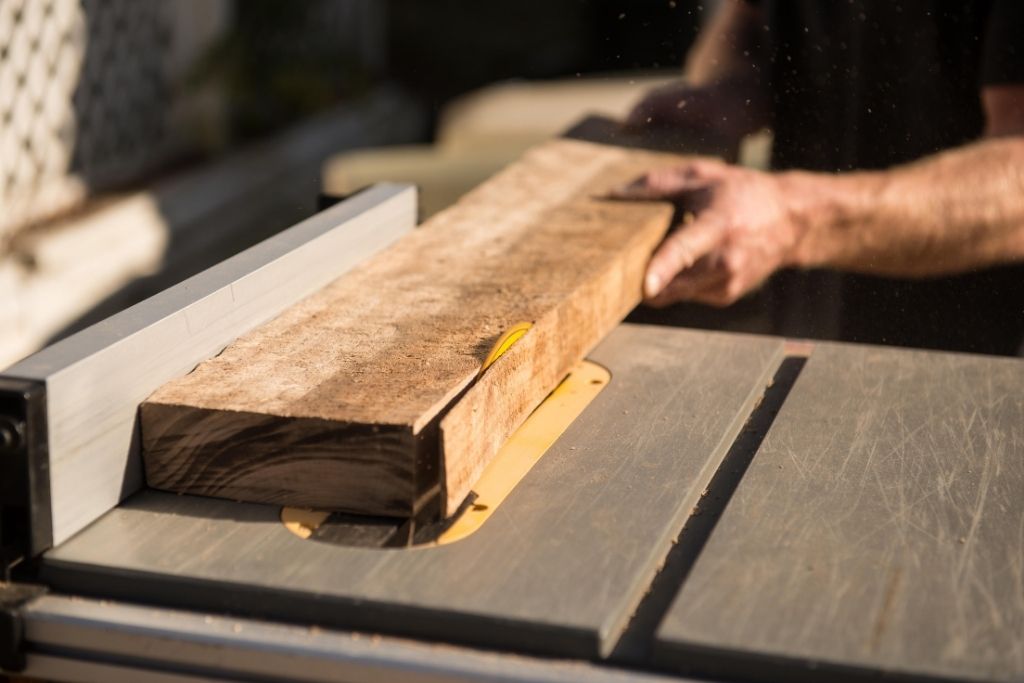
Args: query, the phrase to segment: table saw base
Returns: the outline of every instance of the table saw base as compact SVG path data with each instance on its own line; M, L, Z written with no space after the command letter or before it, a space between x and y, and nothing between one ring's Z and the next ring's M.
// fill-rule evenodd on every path
M449 545L406 549L355 548L303 541L285 529L278 519L278 508L146 491L134 496L84 532L43 557L43 576L59 590L203 609L217 609L267 618L424 637L559 656L599 657L610 652L669 549L755 403L761 397L782 357L781 341L624 325L612 333L590 357L611 371L612 380L478 532Z

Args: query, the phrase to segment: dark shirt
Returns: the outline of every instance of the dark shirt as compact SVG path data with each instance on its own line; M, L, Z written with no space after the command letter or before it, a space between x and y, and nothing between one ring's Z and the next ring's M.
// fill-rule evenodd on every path
M764 9L763 49L769 57L762 71L773 97L774 167L829 171L886 168L976 140L985 122L979 93L985 85L1024 83L1024 0L748 0ZM1017 353L1024 335L1024 267L1009 267L961 276L925 281L902 281L870 277L845 277L842 285L841 337L848 340L996 353Z

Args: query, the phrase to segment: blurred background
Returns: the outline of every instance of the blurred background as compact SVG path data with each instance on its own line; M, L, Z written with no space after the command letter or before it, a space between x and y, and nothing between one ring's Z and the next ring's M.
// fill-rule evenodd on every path
M712 8L695 0L604 0L475 2L463 0L0 0L0 367L162 289L312 214L320 190L343 195L382 178L420 184L423 216L434 213L517 156L526 147L563 130L591 111L622 118L646 89L675 76L698 29Z

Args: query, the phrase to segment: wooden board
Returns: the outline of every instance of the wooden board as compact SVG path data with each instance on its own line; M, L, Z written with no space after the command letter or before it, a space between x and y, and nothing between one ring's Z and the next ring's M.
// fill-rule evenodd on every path
M880 673L923 679L1024 681L1024 361L839 345L817 346L661 627L662 655L686 666L738 677L775 680L877 677Z
M148 484L157 488L251 501L399 516L415 515L427 501L440 497L442 514L453 513L498 447L578 360L639 302L645 263L671 223L668 204L619 202L596 199L611 187L676 158L561 139L544 144L389 249L153 395L142 407L142 434ZM533 322L533 328L476 382L478 369L497 337L519 321ZM439 420L464 391L465 397L439 427Z
M205 608L419 636L429 639L477 643L501 649L592 656L609 651L750 411L771 378L781 355L781 343L773 339L624 325L613 331L589 357L609 369L613 379L476 533L447 546L407 549L352 548L302 540L282 527L275 507L148 492L135 497L44 558L46 579L61 589Z
M416 189L406 185L380 184L314 216L157 295L42 350L4 371L3 375L46 384L49 504L52 510L52 543L61 543L142 486L142 467L136 418L140 402L166 382L185 373L238 337L268 320L413 229L416 215Z

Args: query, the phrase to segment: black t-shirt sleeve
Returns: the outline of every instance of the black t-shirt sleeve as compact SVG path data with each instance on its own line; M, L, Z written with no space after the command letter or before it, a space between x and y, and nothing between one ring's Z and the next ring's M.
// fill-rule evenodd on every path
M993 0L984 38L981 80L982 85L991 85L1024 83L1024 0Z

